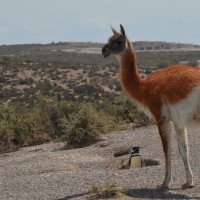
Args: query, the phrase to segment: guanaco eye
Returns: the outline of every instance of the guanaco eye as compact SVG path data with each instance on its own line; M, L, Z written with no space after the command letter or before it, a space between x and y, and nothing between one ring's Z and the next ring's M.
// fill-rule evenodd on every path
M118 40L117 43L118 44L120 45L124 42L122 40Z
M119 40L115 41L112 45L115 49L116 48L120 46L121 44L122 46L123 41Z

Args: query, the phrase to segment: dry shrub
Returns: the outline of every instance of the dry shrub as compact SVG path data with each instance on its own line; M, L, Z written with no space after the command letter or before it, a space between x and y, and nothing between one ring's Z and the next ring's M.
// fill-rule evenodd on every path
M101 139L101 134L104 134L116 129L116 124L113 119L113 118L104 113L99 112L92 104L84 104L79 106L80 110L72 116L71 117L71 118L67 124L67 131L66 129L67 135L67 141L68 145L77 147L81 147L89 145Z
M7 121L3 120L4 121L0 121L0 152L8 152L16 149L15 145L13 143L14 136L14 132L11 126Z
M11 151L21 147L41 144L48 141L55 140L63 140L67 142L67 147L83 147L94 143L102 138L102 135L121 128L125 124L132 123L142 125L146 125L150 122L144 115L136 111L134 104L124 97L120 98L112 104L102 104L100 105L88 103L82 103L62 101L57 101L51 98L41 98L36 106L27 113L17 113L11 107L0 104L0 152Z
M136 105L129 99L126 96L122 95L117 97L115 101L111 104L106 105L103 109L115 118L119 125L120 123L122 128L125 127L126 129L127 125L128 124L133 123L135 127L146 126L152 123L149 119L144 113L139 111Z
M92 199L97 199L102 198L100 199L104 198L103 199L114 198L121 197L122 196L122 192L121 188L118 187L116 183L105 183L104 185L99 187L95 186L94 185L90 191L90 195Z

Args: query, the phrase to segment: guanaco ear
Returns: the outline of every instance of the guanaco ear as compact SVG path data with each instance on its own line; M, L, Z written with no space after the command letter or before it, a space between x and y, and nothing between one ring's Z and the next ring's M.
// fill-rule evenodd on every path
M120 28L122 35L126 36L125 35L125 30L123 26L121 25L123 24L120 24Z
M111 27L112 32L115 34L119 33L111 26L113 25L110 25Z

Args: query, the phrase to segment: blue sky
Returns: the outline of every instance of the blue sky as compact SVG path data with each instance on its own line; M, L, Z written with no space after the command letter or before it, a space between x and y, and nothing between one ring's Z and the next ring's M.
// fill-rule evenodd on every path
M125 0L121 1L117 0L0 0L0 44L14 44L37 43L46 43L63 41L81 41L106 42L111 34L110 23L117 29L121 22L124 26L127 34L130 40L135 41L162 41L200 44L200 0Z

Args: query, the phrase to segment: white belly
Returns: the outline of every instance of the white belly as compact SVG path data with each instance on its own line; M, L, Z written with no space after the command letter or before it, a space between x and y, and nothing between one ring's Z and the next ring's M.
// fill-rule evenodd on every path
M171 105L168 103L167 102L163 104L163 106L162 110L163 116L167 117L170 120L180 128L183 128L189 126L196 127L200 127L200 87L196 87L190 95L186 98L179 102L175 104Z

